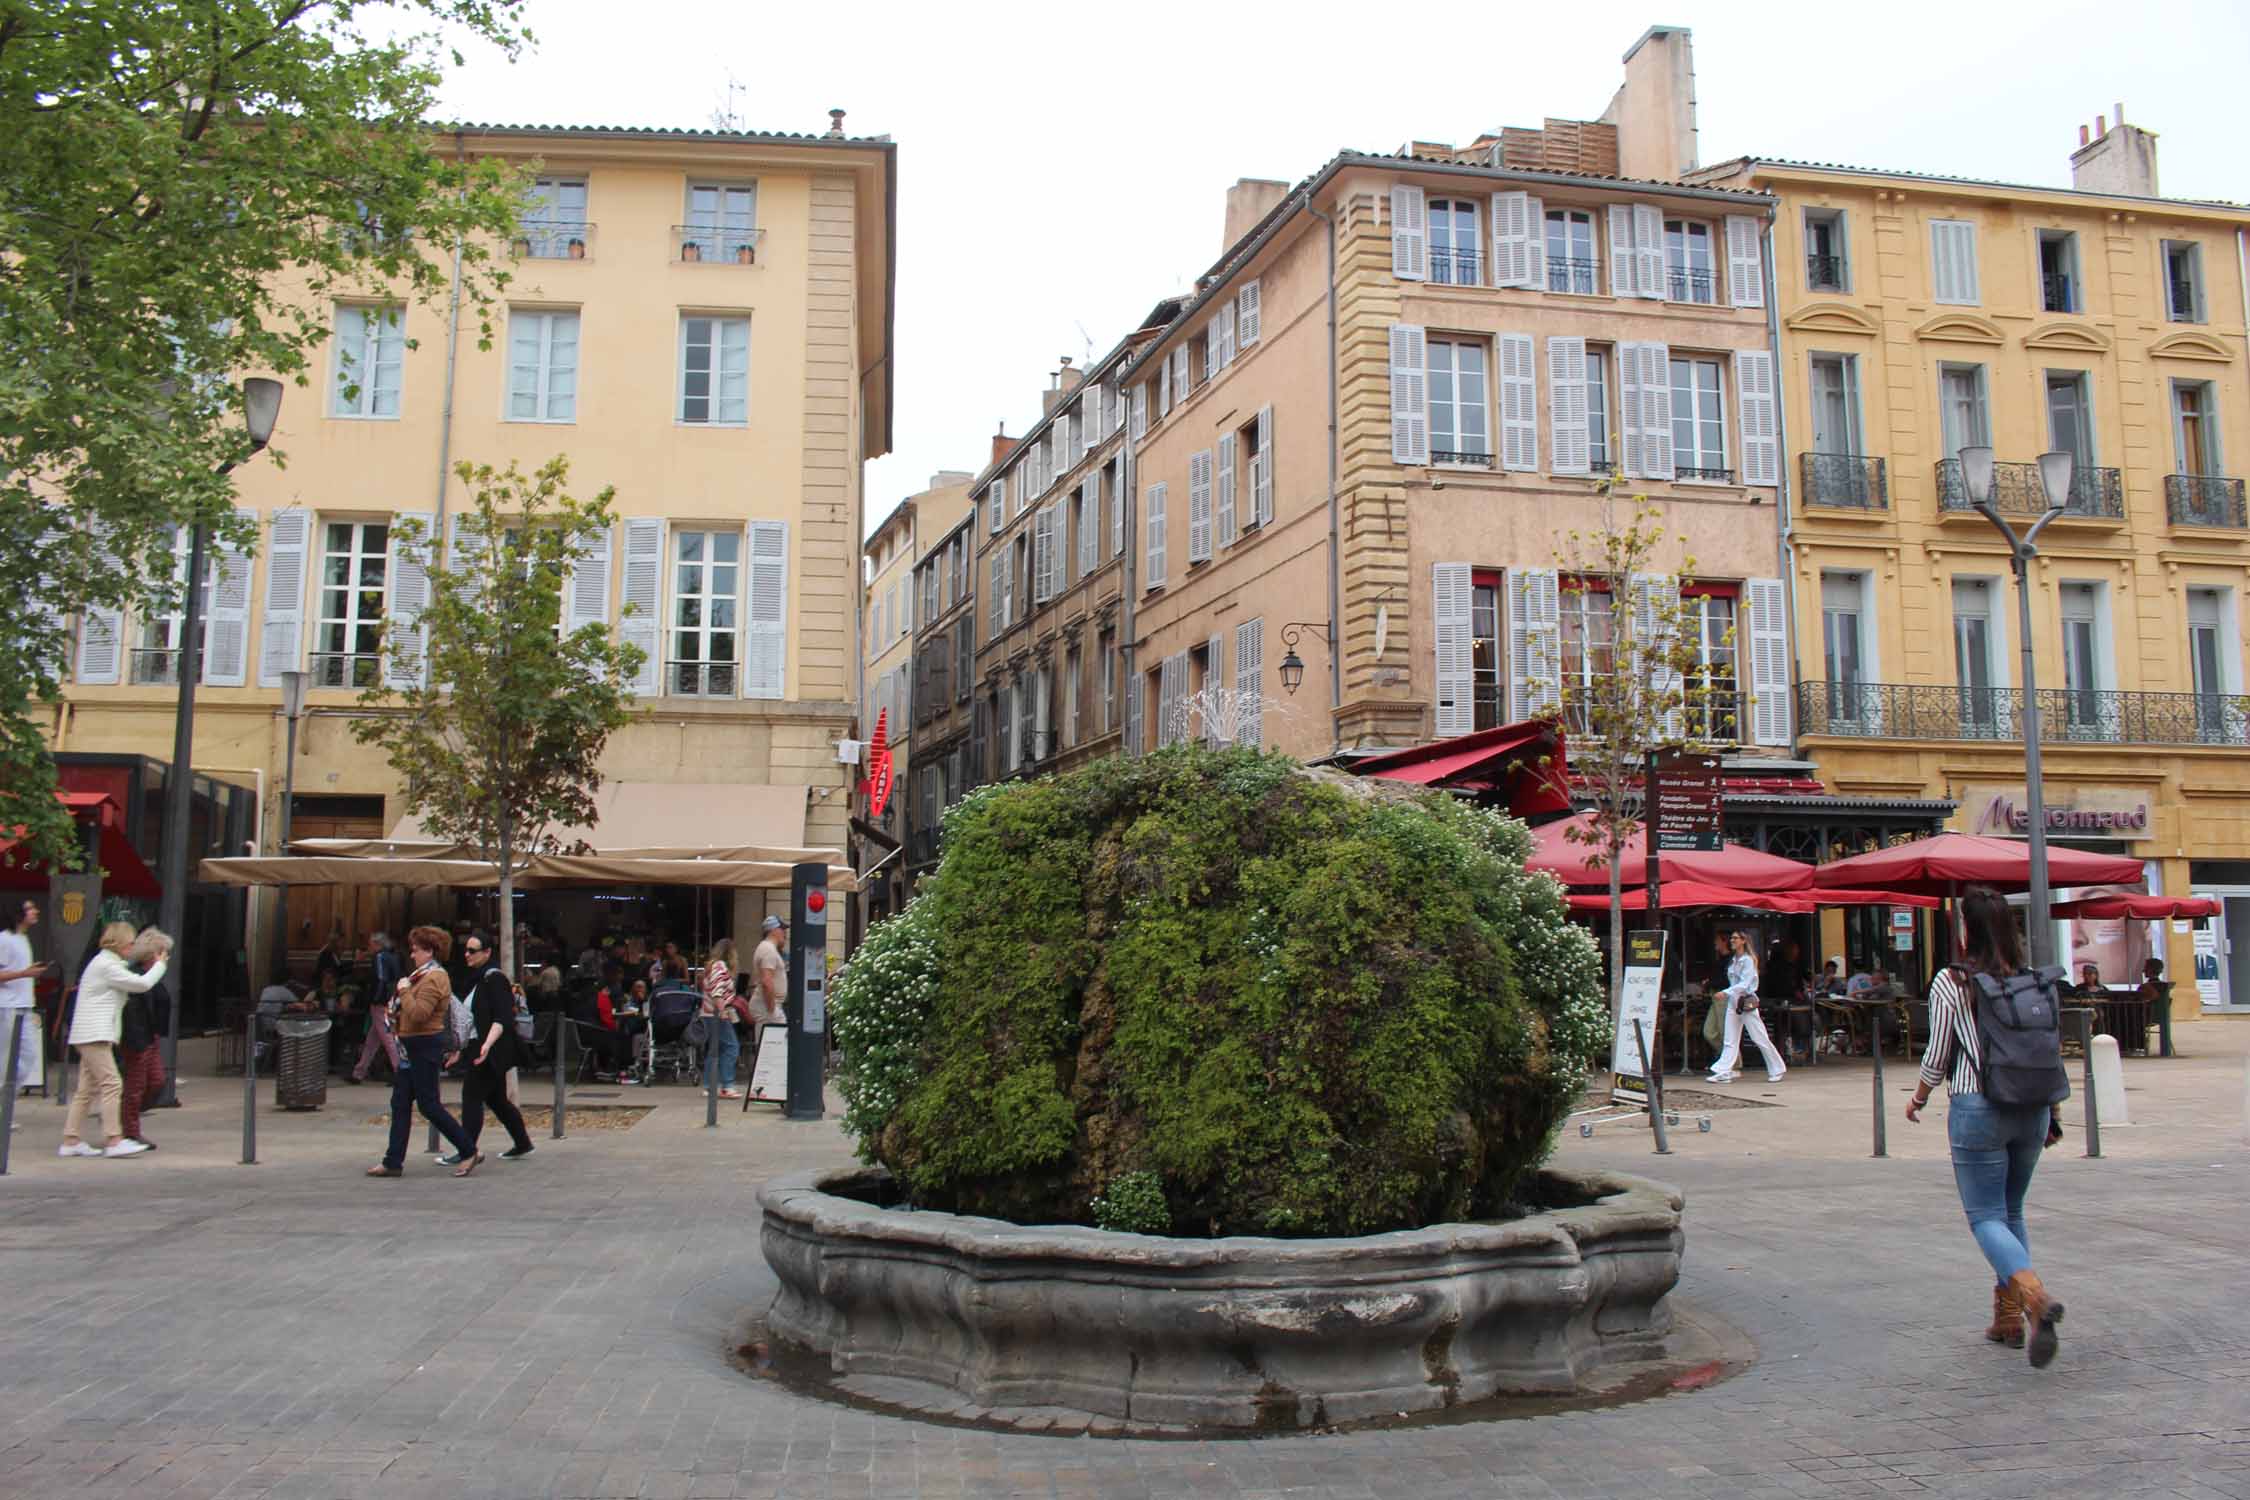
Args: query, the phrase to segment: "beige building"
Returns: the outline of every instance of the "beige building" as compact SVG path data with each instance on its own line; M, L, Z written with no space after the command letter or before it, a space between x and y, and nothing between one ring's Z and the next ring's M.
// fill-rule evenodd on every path
M461 133L466 153L535 165L537 179L490 349L479 349L473 321L449 328L447 307L343 299L320 310L335 331L308 387L289 392L274 443L288 461L247 464L236 475L242 505L258 519L257 550L216 560L198 699L194 768L259 790L265 847L275 845L283 771L282 674L311 674L295 779L297 833L384 835L403 818L398 779L380 754L351 739L359 690L376 681L412 682L423 560L402 547L393 523L412 516L445 531L468 501L451 462L535 465L566 453L577 495L615 486L616 529L570 580L567 623L607 622L646 651L639 720L613 738L602 768L611 781L698 787L715 837L844 847L853 770L837 758L857 714L862 462L888 451L896 150L888 140L846 138L839 117L828 135L482 126ZM50 736L55 749L170 757L179 621L90 616L77 622L73 674ZM315 892L292 904L292 947L317 947L331 914L362 930L387 913Z

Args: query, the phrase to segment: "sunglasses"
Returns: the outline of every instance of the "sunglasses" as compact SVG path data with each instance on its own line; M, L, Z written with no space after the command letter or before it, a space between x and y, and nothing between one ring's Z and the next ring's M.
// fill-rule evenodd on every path
M463 950L466 955L477 955L488 951L480 945L468 945Z

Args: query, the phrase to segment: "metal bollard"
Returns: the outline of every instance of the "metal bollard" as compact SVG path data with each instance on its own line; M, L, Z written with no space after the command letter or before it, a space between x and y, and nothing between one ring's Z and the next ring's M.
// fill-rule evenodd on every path
M2078 1011L2080 1019L2079 1035L2082 1051L2083 1069L2084 1127L2086 1139L2085 1156L2089 1158L2101 1157L2099 1113L2095 1092L2092 1045L2093 1029L2093 1013L2090 1008Z
M553 1098L551 1128L551 1139L563 1140L565 1132L565 1107L568 1043L570 1024L565 1014L559 1011L555 1015L554 1057L553 1062Z
M21 1008L10 1008L11 1023L6 1054L6 1070L0 1077L0 1177L7 1174L17 1095L17 1068L22 1038L25 1010Z
M707 1039L703 1061L707 1099L706 1128L715 1128L717 1121L718 1087L718 1071L717 1058L719 1050L714 1030ZM715 1027L719 1018L713 1017L706 1019Z
M257 1032L259 1016L254 1006L246 1019L246 1039L244 1069L244 1088L241 1165L257 1165L255 1133Z
M1655 1144L1655 1155L1672 1155L1668 1142L1661 1097L1661 1084L1650 1059L1642 1022L1637 1015L1634 1019L1636 1040L1642 1062L1649 1117Z
M1887 1141L1885 1109L1883 1055L1880 1024L1872 1026L1873 1042L1872 1050L1874 1064L1872 1077L1873 1097L1873 1158L1887 1158Z

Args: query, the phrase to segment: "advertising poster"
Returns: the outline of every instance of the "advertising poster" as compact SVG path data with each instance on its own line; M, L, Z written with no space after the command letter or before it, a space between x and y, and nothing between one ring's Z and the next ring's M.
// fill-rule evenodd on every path
M1644 1038L1653 1061L1657 1045L1658 1006L1667 936L1661 929L1628 931L1625 936L1625 962L1622 998L1613 1039L1613 1102L1647 1103L1648 1085L1640 1049ZM1638 1036L1635 1029L1636 1019L1641 1024Z

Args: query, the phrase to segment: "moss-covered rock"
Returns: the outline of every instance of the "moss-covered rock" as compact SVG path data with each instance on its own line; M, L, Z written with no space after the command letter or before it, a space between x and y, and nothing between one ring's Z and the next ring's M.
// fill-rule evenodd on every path
M1521 824L1435 794L1381 795L1266 753L1180 748L1133 760L1112 758L1059 778L983 788L948 812L942 865L905 912L874 929L836 983L832 1005L850 1126L866 1159L886 1165L924 1205L1027 1222L1091 1222L1093 1199L1135 1172L1156 1174L1176 1233L1359 1234L1501 1212L1523 1175L1544 1159L1606 1030L1598 957L1551 881L1523 869L1530 842Z

